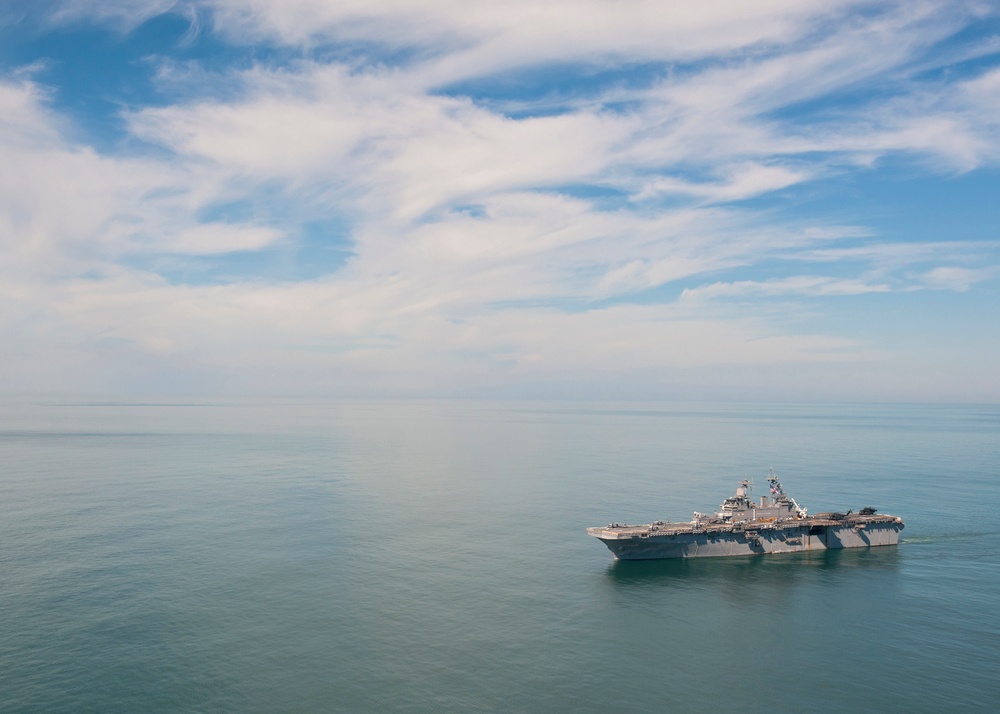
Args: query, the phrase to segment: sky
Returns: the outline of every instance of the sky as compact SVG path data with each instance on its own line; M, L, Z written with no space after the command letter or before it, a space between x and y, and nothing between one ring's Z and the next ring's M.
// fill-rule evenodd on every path
M33 393L940 402L1000 403L1000 3L979 1L743 0L571 0L485 2L436 0L4 0L0 2L0 393Z

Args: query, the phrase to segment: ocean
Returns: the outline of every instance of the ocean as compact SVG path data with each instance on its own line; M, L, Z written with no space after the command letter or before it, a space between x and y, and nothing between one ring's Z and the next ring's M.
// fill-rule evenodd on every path
M0 406L0 710L7 712L672 712L715 711L764 712L993 712L1000 693L1000 406L601 403L399 400L175 400L131 402L8 398ZM583 529L613 521L688 520L693 510L712 511L745 475L755 481L758 497L772 465L790 495L813 512L872 506L907 519L900 546L839 552L678 561L619 562Z

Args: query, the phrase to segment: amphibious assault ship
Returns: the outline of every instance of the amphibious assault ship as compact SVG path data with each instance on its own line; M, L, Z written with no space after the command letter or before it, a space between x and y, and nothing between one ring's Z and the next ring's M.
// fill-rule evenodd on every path
M672 522L656 521L650 524L630 526L614 523L607 526L587 528L588 533L604 542L617 559L628 560L750 555L867 547L897 544L904 522L897 516L877 514L874 508L866 507L855 513L824 512L811 515L786 493L772 469L767 478L770 494L755 502L748 496L753 483L744 479L739 482L735 495L725 499L715 514L696 513L690 522Z

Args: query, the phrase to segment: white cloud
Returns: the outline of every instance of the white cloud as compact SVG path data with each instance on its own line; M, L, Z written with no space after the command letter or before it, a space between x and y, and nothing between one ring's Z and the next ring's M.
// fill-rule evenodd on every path
M747 280L730 283L714 283L694 288L685 289L681 296L682 301L691 302L716 298L749 297L755 296L778 297L793 295L816 296L826 297L833 296L859 295L876 292L889 292L892 288L885 284L874 284L854 279L836 279L824 276L795 276L795 277L762 281Z
M918 276L919 281L928 287L933 289L948 290L960 292L967 292L973 285L993 277L997 274L997 268L986 268L974 269L951 266L938 267Z
M732 0L714 0L697 4L643 0L631 3L625 12L620 4L607 0L557 1L540 4L522 0L502 4L450 0L416 3L394 0L328 3L321 0L286 0L280 4L257 0L210 0L218 29L238 41L268 39L291 45L306 45L333 40L373 41L393 46L419 47L439 56L437 75L452 78L514 66L582 59L676 59L695 58L769 42L785 42L809 29L816 19L857 3L843 2L827 3L768 0L750 5Z
M272 228L209 223L191 227L164 241L160 251L191 255L203 255L245 251L255 251L271 245L282 237L282 233Z
M47 96L37 85L25 80L11 82L0 81L0 135L6 143L19 145L28 148L46 144L57 139L59 135L53 125L53 120L43 108L42 102Z
M677 194L693 196L704 199L707 203L730 202L750 198L781 189L809 180L813 176L807 171L797 171L781 166L769 166L752 163L745 163L734 166L725 167L723 171L724 177L721 181L697 183L671 178L659 178L648 182L634 195L634 200L642 200L656 197L662 194Z
M109 23L122 31L129 31L154 17L177 9L184 4L181 0L39 0L40 4L50 6L49 21L55 24L62 24L85 20L92 22Z
M380 120L377 115L393 109L392 103L398 102L398 92L376 77L352 78L340 67L318 69L311 75L281 71L250 70L230 79L247 90L247 96L234 102L207 100L191 104L143 109L129 117L131 131L143 139L164 144L180 154L221 164L235 172L250 172L259 176L293 176L300 172L336 172L348 154L368 135L365 127ZM389 97L388 107L372 100L378 96Z
M815 249L786 254L783 258L789 260L828 263L848 261L870 264L884 274L925 263L938 263L942 260L978 264L995 254L1000 245L997 241L938 241L891 243L873 240L859 246Z

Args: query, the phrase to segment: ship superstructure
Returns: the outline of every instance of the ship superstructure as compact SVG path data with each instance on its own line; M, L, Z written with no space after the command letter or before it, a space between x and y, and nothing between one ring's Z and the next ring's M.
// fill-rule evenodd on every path
M735 495L726 498L714 514L695 513L691 522L674 522L656 521L650 524L631 526L616 523L587 529L588 533L604 542L617 559L625 560L750 555L878 546L897 544L905 522L897 516L880 514L872 507L863 508L857 513L824 512L811 515L786 493L772 469L767 478L770 493L755 501L750 498L751 482L745 479L738 483Z

